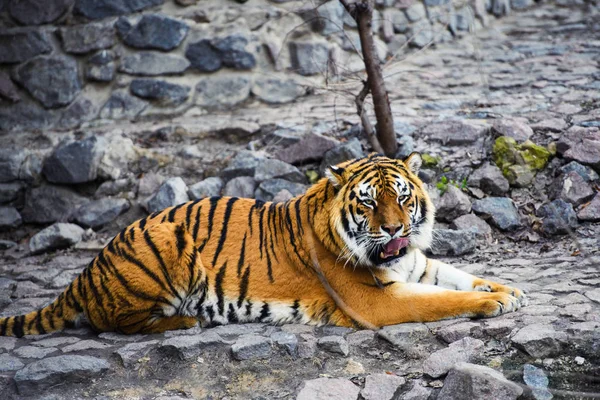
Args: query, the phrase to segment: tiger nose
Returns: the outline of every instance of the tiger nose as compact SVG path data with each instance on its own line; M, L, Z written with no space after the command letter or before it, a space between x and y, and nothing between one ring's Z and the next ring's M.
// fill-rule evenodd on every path
M402 225L383 225L381 226L382 230L383 230L391 236L394 236L396 232L398 232L402 227Z

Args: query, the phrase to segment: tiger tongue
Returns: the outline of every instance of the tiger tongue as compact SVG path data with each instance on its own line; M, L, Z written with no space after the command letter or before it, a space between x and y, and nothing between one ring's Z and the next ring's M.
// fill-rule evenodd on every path
M388 242L384 247L384 255L387 257L394 256L403 248L409 245L409 239L405 238L399 238L397 239L393 239Z

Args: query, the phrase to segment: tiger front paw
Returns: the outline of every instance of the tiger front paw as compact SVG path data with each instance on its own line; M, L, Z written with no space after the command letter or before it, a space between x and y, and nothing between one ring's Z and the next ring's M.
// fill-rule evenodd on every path
M497 293L505 293L509 294L517 299L521 308L528 305L528 301L527 297L523 291L517 288L500 284L495 282L479 279L474 282L473 287L473 291L479 291Z
M516 311L522 306L520 301L517 297L505 292L495 292L490 293L481 293L479 298L476 302L476 309L473 314L477 317L494 317L503 314Z

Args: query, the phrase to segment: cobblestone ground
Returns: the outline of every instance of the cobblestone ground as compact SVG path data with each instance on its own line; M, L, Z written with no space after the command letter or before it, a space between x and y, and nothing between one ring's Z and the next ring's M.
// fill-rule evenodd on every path
M480 384L488 387L488 399L515 398L523 391L524 398L589 398L600 395L600 224L582 223L568 236L544 238L527 229L508 234L496 231L471 254L446 259L466 271L520 287L529 293L530 305L517 312L486 320L458 320L387 327L377 332L294 325L275 327L258 324L237 325L148 335L125 336L109 333L97 335L85 328L23 339L0 338L0 398L93 399L127 398L142 399L208 398L255 399L335 399L446 398L470 398L467 391ZM600 16L595 8L560 8L550 5L514 15L477 34L421 53L387 69L397 121L412 131L449 115L477 124L498 116L520 117L536 128L533 137L537 143L549 143L570 125L600 126ZM0 261L0 305L3 316L27 312L51 301L95 255L90 251L72 250L37 256L22 256L14 249L5 253ZM351 119L352 104L330 92L278 110L279 118L333 121L331 115ZM468 163L486 156L480 142L451 145L455 137L436 138L435 133L415 140L415 148L440 157L456 171ZM523 213L544 199L546 186L553 176L542 172L530 188L512 190L512 197ZM457 361L492 367L518 386L470 364L454 365ZM252 110L240 110L239 119L252 115ZM258 116L262 125L275 115Z

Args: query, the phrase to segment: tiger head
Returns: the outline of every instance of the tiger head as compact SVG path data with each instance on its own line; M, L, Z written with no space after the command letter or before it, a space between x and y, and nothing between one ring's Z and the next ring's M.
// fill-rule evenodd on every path
M375 267L383 267L390 266L407 254L408 250L412 248L426 249L431 244L434 219L434 207L421 180L417 176L422 161L419 153L413 153L403 161L374 154L365 158L349 161L329 168L326 175L335 188L335 197L331 204L329 215L329 224L336 232L345 246L342 250L342 258L353 260L358 266Z

